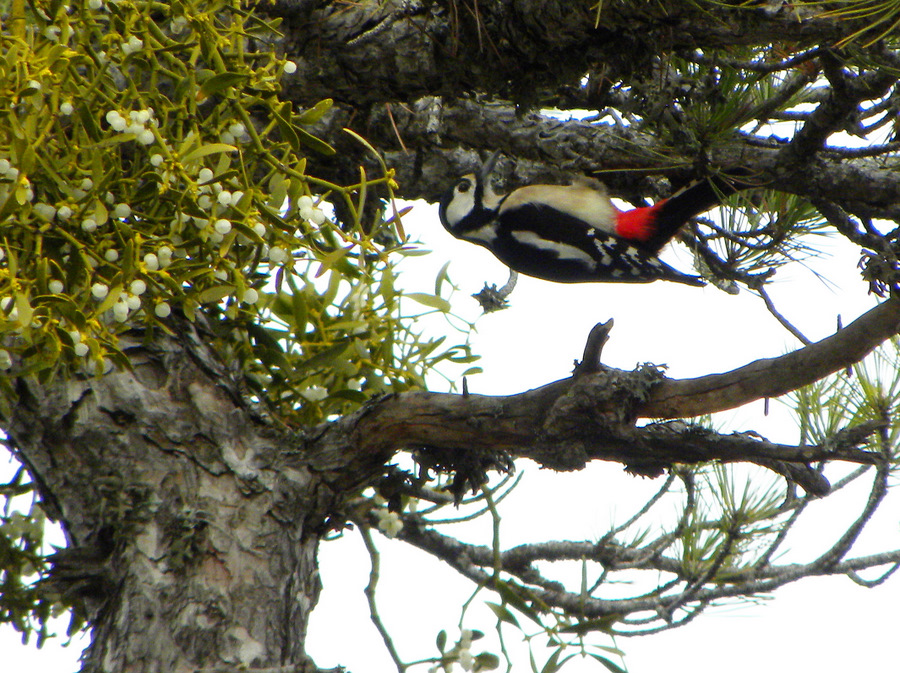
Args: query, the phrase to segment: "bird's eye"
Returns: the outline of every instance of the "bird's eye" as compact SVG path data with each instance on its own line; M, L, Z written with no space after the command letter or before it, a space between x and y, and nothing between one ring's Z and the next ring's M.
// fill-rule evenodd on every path
M468 192L471 188L472 184L470 180L464 179L459 182L457 186L457 191L460 193L464 193Z

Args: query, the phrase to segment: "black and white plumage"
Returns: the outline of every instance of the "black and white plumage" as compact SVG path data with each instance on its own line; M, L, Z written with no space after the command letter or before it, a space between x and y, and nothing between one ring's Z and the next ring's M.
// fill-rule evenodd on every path
M706 180L654 205L623 212L614 206L600 183L591 181L570 185L527 185L502 196L494 193L490 183L490 175L497 158L495 153L479 173L464 176L441 198L439 212L442 224L453 236L485 247L510 268L526 275L560 283L609 282L643 283L665 280L697 286L706 284L701 278L681 273L658 259L657 254L688 220L718 203L720 192Z

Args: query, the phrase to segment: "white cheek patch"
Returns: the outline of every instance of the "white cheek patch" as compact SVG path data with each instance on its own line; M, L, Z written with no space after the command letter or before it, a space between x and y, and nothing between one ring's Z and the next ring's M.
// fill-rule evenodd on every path
M522 244L553 253L560 259L570 259L588 263L594 265L594 259L582 250L576 247L547 240L542 238L534 232L526 231L512 231L511 235L513 239Z
M463 193L457 191L447 206L445 213L446 219L450 226L454 227L473 211L475 206L474 199L474 189L468 191Z

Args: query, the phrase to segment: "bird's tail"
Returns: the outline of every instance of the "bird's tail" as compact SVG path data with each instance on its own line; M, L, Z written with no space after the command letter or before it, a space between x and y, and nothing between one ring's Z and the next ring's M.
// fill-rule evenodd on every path
M659 252L691 218L709 210L720 203L726 197L738 191L758 186L738 177L717 175L691 184L667 199L663 200L651 207L654 212L652 231L641 243L646 250L655 253Z

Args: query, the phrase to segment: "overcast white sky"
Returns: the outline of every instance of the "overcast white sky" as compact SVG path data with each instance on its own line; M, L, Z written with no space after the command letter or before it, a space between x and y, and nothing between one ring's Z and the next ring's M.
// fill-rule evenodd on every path
M595 285L566 286L521 278L507 311L479 318L473 343L486 373L469 378L470 391L487 394L513 394L567 376L592 325L614 316L616 324L602 357L606 364L630 370L639 361L668 365L668 376L687 377L728 370L761 357L775 356L797 347L797 341L772 319L760 300L745 292L733 297L710 287L701 289L660 282L645 286ZM900 581L895 578L876 590L865 590L840 577L803 582L780 591L770 601L715 607L686 627L654 636L619 640L629 672L689 671L703 673L813 670L824 673L852 670L887 670L885 662L895 662ZM597 539L611 522L625 519L659 483L623 475L620 465L595 465L583 472L555 475L525 463L521 488L502 504L504 546L541 536L565 539ZM473 589L443 565L398 543L378 538L383 554L379 594L382 613L406 661L435 655L434 638L442 627L455 639L460 605ZM322 668L341 664L354 673L380 673L395 670L367 616L362 589L367 580L368 562L357 534L349 533L344 539L324 544L320 555L325 590L310 627L310 652ZM779 309L812 340L832 333L838 313L846 324L874 304L855 268L859 250L827 244L834 257L809 261L834 284L828 287L799 264L779 272L771 293ZM427 292L444 261L452 258L451 277L462 289L453 300L460 313L475 316L478 309L468 297L486 281L503 285L507 271L485 251L445 235L432 209L416 205L417 216L405 219L407 230L436 253L408 261L404 286ZM78 652L47 646L42 653L17 644L15 633L0 633L5 670L74 671ZM780 404L773 401L770 415L763 419L761 402L720 416L731 430L755 429L774 441L797 442L797 431ZM868 551L898 547L897 502L889 497L876 533L861 541ZM860 496L849 492L845 503L823 508L807 532L810 541L837 528ZM466 627L490 632L495 621L485 608L475 607L467 614ZM490 544L486 522L460 531L468 539ZM688 252L674 249L665 258L683 271L691 271ZM571 672L603 670L595 663L573 661L562 670ZM529 670L527 656L523 654L515 670ZM810 556L795 546L796 561ZM511 631L506 634L510 644L518 637ZM486 593L475 604L492 598Z

